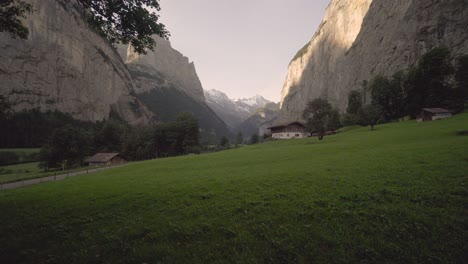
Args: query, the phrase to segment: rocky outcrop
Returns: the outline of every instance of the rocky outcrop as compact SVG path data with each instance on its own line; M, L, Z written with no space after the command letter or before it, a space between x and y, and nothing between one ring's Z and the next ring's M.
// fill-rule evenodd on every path
M15 110L38 108L43 111L50 110L57 110L71 114L77 119L94 121L107 119L112 109L124 119L133 124L152 122L153 116L146 108L133 94L135 86L127 68L113 47L106 42L103 38L91 30L86 22L82 18L82 12L79 5L75 1L55 0L30 0L34 7L34 11L25 22L30 31L29 38L25 40L12 39L8 34L0 33L0 93L8 98Z
M310 43L299 52L289 66L288 74L281 95L281 109L280 122L298 120L306 104L310 100L319 97L324 97L341 110L345 110L347 102L347 95L351 89L359 89L364 80L370 80L373 76L380 75L389 76L400 70L406 70L414 66L423 54L435 47L444 46L449 47L455 54L468 54L468 2L464 0L396 0L392 1L384 0L332 0L327 10L324 20Z
M129 46L126 54L122 51L118 52L122 55L128 65L137 65L140 75L147 71L147 75L152 75L155 71L165 76L166 80L174 84L175 88L178 89L199 102L205 102L203 88L196 71L194 63L190 62L188 58L178 51L172 48L170 42L159 37L155 36L157 44L154 49L154 51L150 51L146 54L139 54L134 52L133 48Z

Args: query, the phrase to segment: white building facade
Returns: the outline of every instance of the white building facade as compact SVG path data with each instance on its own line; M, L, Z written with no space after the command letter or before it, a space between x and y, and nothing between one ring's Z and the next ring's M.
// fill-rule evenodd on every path
M305 125L299 122L294 122L292 123L283 125L279 125L267 128L271 130L273 139L295 139L306 138L310 136L310 133L306 132L305 129Z

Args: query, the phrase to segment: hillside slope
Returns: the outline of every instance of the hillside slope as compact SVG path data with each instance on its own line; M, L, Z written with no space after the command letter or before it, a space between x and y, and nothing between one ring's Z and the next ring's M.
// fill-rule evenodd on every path
M447 120L424 123L409 122L379 125L375 131L360 128L328 137L321 143L315 138L274 142L211 154L148 161L92 175L10 191L0 191L0 263L150 263L154 262L175 263L250 262L289 263L457 263L466 259L465 241L467 236L465 206L468 201L466 181L468 136L457 135L457 131L467 130L468 113Z
M169 122L174 121L179 113L184 112L192 113L198 120L200 128L201 142L203 144L217 144L222 136L232 137L232 132L228 129L226 125L207 104L196 100L177 89L170 87L161 86L156 89L152 89L137 96L141 101L145 103L150 110L157 114L159 119L163 122Z
M415 0L333 0L327 10L321 25L310 42L295 57L289 66L288 73L281 94L281 121L288 121L300 119L305 106L308 101L318 97L326 98L343 112L346 107L349 90L359 89L364 80L370 80L373 76L380 75L389 76L398 71L408 69L415 65L419 58L434 47L445 46L451 49L455 55L468 54L468 4L466 0L451 0L437 1Z

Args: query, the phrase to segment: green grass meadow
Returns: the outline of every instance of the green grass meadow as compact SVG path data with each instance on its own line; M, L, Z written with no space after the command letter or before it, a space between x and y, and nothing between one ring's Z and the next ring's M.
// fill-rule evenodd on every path
M424 123L408 122L379 125L374 132L366 128L356 128L328 137L322 142L312 138L302 140L278 141L210 154L147 161L80 177L13 190L0 192L0 263L463 263L468 260L467 233L467 218L468 136L456 135L460 131L468 130L468 113L446 120Z
M4 166L0 166L0 183L4 183L16 181L24 179L28 179L32 178L39 177L38 175L45 175L44 171L38 167L39 163L35 162L33 163L29 163L12 165Z
M39 167L39 162L35 162L31 163L27 163L12 165L4 166L0 166L0 184L4 184L14 182L51 176L63 174L91 169L93 167L86 166L75 168L66 169L66 170L57 169L45 171Z

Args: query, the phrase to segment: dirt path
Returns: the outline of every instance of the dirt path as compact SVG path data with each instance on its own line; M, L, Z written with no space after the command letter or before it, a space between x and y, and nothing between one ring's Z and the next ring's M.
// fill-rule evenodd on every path
M121 165L112 166L108 167L104 167L92 169L82 170L84 171L71 172L63 174L32 179L15 182L10 183L0 184L0 190L6 190L15 189L32 185L48 182L63 180L68 178L86 174L96 173L97 172L113 168L121 167L129 164L123 164Z

